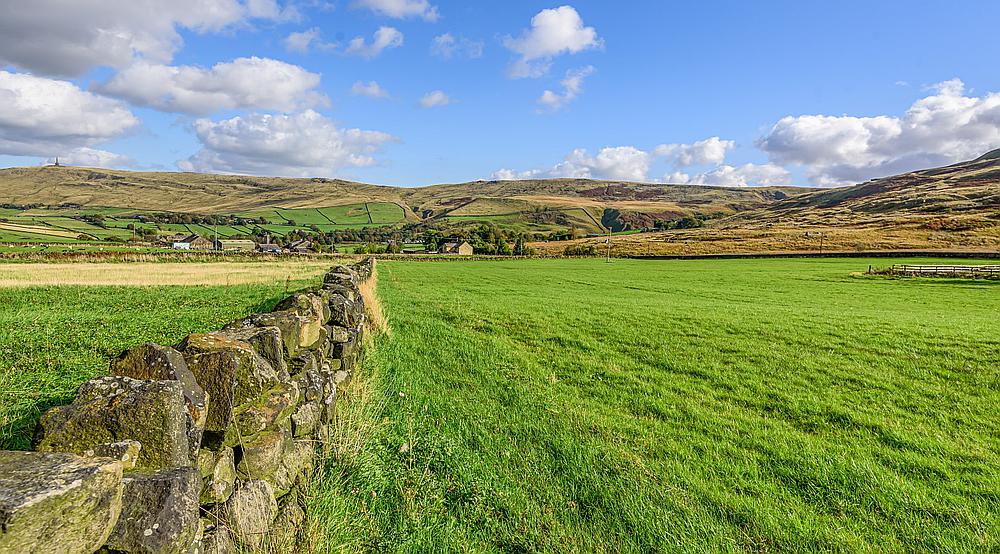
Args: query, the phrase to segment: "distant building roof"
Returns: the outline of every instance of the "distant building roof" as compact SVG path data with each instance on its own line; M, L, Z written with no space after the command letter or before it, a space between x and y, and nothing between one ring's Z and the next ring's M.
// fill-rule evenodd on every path
M472 248L470 244L466 240L457 241L447 242L441 245L439 249L439 253L460 253L460 250L465 249L467 250Z

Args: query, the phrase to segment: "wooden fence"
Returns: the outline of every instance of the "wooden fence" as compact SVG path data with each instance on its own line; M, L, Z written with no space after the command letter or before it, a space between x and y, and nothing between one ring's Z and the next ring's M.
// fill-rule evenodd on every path
M893 275L908 276L931 276L950 277L983 278L1000 279L1000 265L978 265L974 266L944 265L918 265L900 264L891 266L889 273Z

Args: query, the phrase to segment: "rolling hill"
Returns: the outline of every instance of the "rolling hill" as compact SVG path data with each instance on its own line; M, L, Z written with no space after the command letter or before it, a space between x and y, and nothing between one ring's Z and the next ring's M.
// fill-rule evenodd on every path
M326 225L382 225L431 221L454 224L492 222L522 231L543 232L577 230L583 233L603 233L608 227L617 230L652 227L656 221L677 219L687 215L717 217L761 207L811 190L793 187L778 187L747 189L572 179L512 181L483 181L412 188L372 185L332 179L290 179L170 172L143 172L51 166L0 170L0 203L19 206L38 205L53 208L114 208L145 211L263 217L270 221ZM330 217L340 207L356 207L353 217ZM380 215L367 213L374 206Z
M921 170L874 180L848 187L812 190L709 221L702 228L637 234L615 239L619 253L655 255L702 254L776 251L935 249L962 250L1000 250L1000 150L994 150L976 159L944 167ZM542 250L557 251L569 245L604 245L600 238L537 244Z
M97 238L129 236L129 219L142 212L226 215L256 220L253 225L230 225L219 233L234 236L260 230L276 233L312 228L327 231L423 222L458 227L490 222L515 231L570 234L592 238L536 243L537 248L551 252L561 251L568 245L601 245L606 231L651 229L656 223L694 216L705 221L704 227L632 234L615 239L615 249L624 254L667 254L836 249L847 250L927 248L946 249L1000 249L1000 149L971 161L872 180L855 186L830 189L795 187L734 188L572 179L481 181L410 188L373 185L333 179L292 179L168 172L142 172L64 167L9 168L0 171L0 225L0 240L68 241L75 232ZM199 232L199 225L159 225L162 232ZM97 213L108 216L103 228L89 227L82 216Z
M739 214L719 224L724 227L766 226L778 223L804 225L848 225L852 226L873 225L877 226L924 225L932 223L952 228L971 228L992 224L1000 213L1000 150L994 150L974 160L944 167L917 171L869 181L856 186L818 191L783 200Z

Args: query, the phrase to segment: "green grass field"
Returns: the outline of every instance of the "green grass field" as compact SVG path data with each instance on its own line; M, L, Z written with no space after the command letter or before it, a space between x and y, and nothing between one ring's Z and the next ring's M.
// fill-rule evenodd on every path
M335 451L311 497L311 523L323 550L432 552L989 551L1000 549L1000 317L1000 283L941 280L891 280L850 275L890 260L780 260L636 261L554 260L438 263L384 262L379 265L379 288L393 331L379 339L341 414L354 442Z
M84 381L107 371L109 360L128 347L146 342L176 345L186 334L216 329L233 320L254 312L267 311L285 296L285 284L284 280L271 284L227 286L165 286L143 287L69 286L19 288L0 288L0 302L5 307L0 312L0 449L20 449L28 447L34 424L44 409L72 401L76 388ZM291 282L292 288L300 288L308 283L300 280Z

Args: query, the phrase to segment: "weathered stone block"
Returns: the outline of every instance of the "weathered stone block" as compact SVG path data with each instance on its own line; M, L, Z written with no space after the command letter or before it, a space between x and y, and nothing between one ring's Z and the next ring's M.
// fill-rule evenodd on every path
M56 451L83 454L103 444L132 440L142 444L134 467L145 470L157 470L191 465L186 420L187 414L182 385L179 381L143 381L121 376L107 376L94 379L83 384L72 404L51 409L41 418L36 434L36 449L40 451Z
M339 296L334 295L330 297L328 304L331 311L330 323L339 326L347 328L356 328L361 322L363 312L358 303Z
M251 439L265 429L277 427L289 419L299 402L300 398L298 382L289 381L281 384L264 395L254 403L241 406L234 410L233 421L229 428L225 431L223 445L232 446Z
M319 400L324 394L324 386L325 380L322 374L315 367L296 374L293 378L298 385L301 393L305 401L309 402Z
M356 355L358 342L357 341L357 332L353 330L348 330L349 337L348 340L334 344L332 354L333 358L344 360L353 358Z
M188 412L188 440L191 460L196 458L205 426L210 398L198 383L194 375L189 369L182 355L176 349L150 343L127 349L111 363L111 374L140 379L163 380L175 380L181 383Z
M293 308L252 316L248 319L254 326L272 326L280 329L285 346L288 355L294 357L299 350L311 348L317 345L321 338L320 330L325 323L322 315L311 313L302 314Z
M0 553L44 553L91 554L103 544L115 526L122 508L122 468L120 462L101 458L86 459L72 454L0 451Z
M182 343L179 348L198 382L209 394L212 399L208 412L205 429L214 432L224 431L231 421L234 408L257 401L263 394L280 384L279 376L269 363L254 350L248 343L233 339L221 333L191 334Z
M329 341L332 343L342 343L347 342L354 338L355 334L350 332L348 328L337 325L326 325L329 335Z
M272 550L278 552L299 552L303 528L306 518L306 514L295 495L289 495L279 503L278 512L269 535L269 545Z
M321 423L330 423L336 420L336 404L337 396L336 385L332 385L332 392L325 396L322 402L322 406Z
M349 288L356 286L358 282L356 274L351 269L344 266L336 266L324 275L324 286L335 285Z
M259 434L250 441L243 444L237 467L237 475L243 479L262 479L274 474L280 464L289 438L283 429L265 431Z
M179 554L187 552L194 542L199 529L199 506L198 497L202 481L196 468L187 467L147 474L132 474L124 478L123 506L121 515L106 545L110 550L134 553Z
M310 350L305 350L298 353L295 357L290 360L289 367L293 374L297 374L303 372L317 369L321 363L314 351Z
M236 475L234 452L232 448L224 447L217 453L202 449L202 458L205 462L199 464L200 474L205 480L200 495L200 504L213 504L225 502L231 495L235 487Z
M259 480L243 481L226 503L223 510L223 516L226 522L226 527L230 530L238 542L251 547L259 546L263 543L277 513L277 502L271 485L265 481Z
M348 300L355 301L359 296L353 287L332 283L325 283L319 293L328 303L330 298L332 295L338 295L348 299Z
M311 435L317 428L320 422L323 410L322 405L317 401L313 401L301 405L291 417L293 437L301 437Z
M203 535L201 547L196 554L236 554L237 551L230 532L226 526L213 524L210 520L204 520L205 531Z
M288 371L286 360L288 356L283 339L281 331L278 327L259 327L255 326L236 329L228 329L224 331L226 335L249 344L271 365L281 379L287 379Z
M141 448L141 443L133 440L126 440L113 443L98 444L82 454L86 457L111 458L122 463L123 470L130 470L135 468L138 460L138 455Z
M346 382L350 379L350 375L349 371L343 370L339 370L334 373L334 383L338 385L342 384L346 386Z
M311 471L316 453L314 441L308 439L299 439L292 441L286 441L280 463L272 475L263 478L271 484L276 497L281 497L287 494L302 477Z
M279 303L276 308L278 310L293 310L301 316L312 317L316 317L320 319L320 325L324 324L329 320L330 312L326 300L322 295L311 293L297 293Z

